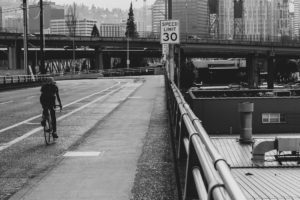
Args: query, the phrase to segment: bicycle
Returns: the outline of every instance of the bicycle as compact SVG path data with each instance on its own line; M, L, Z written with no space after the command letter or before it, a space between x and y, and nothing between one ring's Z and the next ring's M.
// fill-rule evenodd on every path
M55 140L52 135L53 133L52 120L51 116L50 111L51 110L47 109L47 114L48 112L47 116L43 116L44 118L44 125L43 123L44 131L44 137L46 145L48 145L54 142ZM59 105L55 105L54 109L56 112L56 107L59 107Z

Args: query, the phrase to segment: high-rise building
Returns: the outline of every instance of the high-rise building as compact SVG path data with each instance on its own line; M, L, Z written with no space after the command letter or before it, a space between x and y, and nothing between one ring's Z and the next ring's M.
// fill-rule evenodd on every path
M300 33L300 0L294 0L294 25L293 30L295 37L299 37Z
M2 8L0 5L0 31L4 30L3 29L3 25L2 16L3 16L2 12Z
M101 37L125 37L126 27L126 22L123 22L119 23L102 23L100 24L99 33Z
M250 38L257 39L265 39L276 36L277 37L285 36L289 35L289 28L290 24L289 17L289 0L271 0L273 1L265 0L255 0L247 1L244 0L244 19L245 25L244 27L245 31L245 35Z
M80 19L76 21L76 25L75 34L77 36L91 36L91 33L94 25L98 23L97 22L96 20L86 19ZM70 35L69 26L68 28L66 19L58 19L54 20L50 20L50 32L51 34L66 35Z
M50 21L56 19L64 19L64 7L62 6L55 5L55 3L53 2L48 1L44 1L43 4L44 19L42 20L44 21L43 25L44 29L49 29L50 27ZM29 27L29 32L31 33L35 33L40 31L40 9L39 4L35 5L30 5L29 8L29 23L28 21Z
M150 6L144 4L143 8L141 9L134 9L134 15L135 21L137 24L137 26L141 25L140 30L137 31L140 31L139 35L142 36L147 34L141 32L151 32L152 30L152 10ZM145 0L144 3L146 2Z
M229 39L233 38L234 30L234 11L233 13L234 8L234 4L233 0L222 0L224 1L219 1L218 10L218 24L219 38Z
M22 33L23 31L23 18L20 16L5 16L4 19L4 26L6 31L11 32L18 33Z
M165 5L165 0L156 0L152 6L152 31L155 32L160 32L160 21L166 19L167 12L166 3Z
M172 18L174 19L178 19L180 22L180 33L184 35L196 35L200 36L200 37L208 34L208 0L173 0L172 3Z

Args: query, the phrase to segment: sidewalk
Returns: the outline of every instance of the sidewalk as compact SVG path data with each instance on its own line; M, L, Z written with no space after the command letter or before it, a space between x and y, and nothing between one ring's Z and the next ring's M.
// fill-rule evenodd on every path
M112 112L96 125L87 135L80 144L72 148L66 153L58 164L41 176L32 181L29 186L16 193L11 199L14 200L78 200L86 199L117 200L124 200L135 199L139 200L172 199L177 199L175 173L168 124L168 118L166 106L163 76L150 76L145 78L144 84L133 93Z

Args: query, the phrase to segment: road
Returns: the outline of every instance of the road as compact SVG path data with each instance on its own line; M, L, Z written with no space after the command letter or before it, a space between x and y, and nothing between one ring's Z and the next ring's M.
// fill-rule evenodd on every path
M1 112L0 119L0 199L6 199L25 185L28 180L41 175L47 170L60 162L60 157L66 150L78 145L93 127L120 104L144 82L140 79L96 79L91 80L79 80L57 81L63 106L62 112L57 112L59 140L53 145L45 145L40 124L42 110L39 102L40 88L32 88L8 91L0 93L0 108Z

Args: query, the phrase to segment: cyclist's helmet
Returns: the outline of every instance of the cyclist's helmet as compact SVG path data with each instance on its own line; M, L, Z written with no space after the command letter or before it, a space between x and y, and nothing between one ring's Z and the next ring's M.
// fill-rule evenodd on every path
M53 77L48 77L47 82L50 84L55 84L55 81Z

